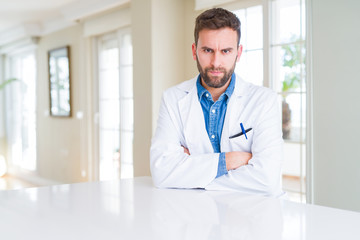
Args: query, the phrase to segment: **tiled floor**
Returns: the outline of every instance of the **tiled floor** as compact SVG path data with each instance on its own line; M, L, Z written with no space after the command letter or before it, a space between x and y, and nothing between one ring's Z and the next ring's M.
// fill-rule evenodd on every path
M31 187L35 187L37 186L32 184L17 178L15 178L11 176L6 175L2 177L0 177L0 190L9 190L25 188Z

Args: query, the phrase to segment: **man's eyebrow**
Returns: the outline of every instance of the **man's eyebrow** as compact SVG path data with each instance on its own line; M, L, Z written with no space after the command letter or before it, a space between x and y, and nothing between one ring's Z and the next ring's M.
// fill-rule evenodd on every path
M233 47L229 47L227 48L221 49L221 51L228 50L229 51L235 49ZM201 49L206 50L204 49L209 49L214 50L211 48L206 46L202 46L204 47L201 47Z
M235 49L231 47L230 47L228 48L221 49L222 51L225 50L229 51Z

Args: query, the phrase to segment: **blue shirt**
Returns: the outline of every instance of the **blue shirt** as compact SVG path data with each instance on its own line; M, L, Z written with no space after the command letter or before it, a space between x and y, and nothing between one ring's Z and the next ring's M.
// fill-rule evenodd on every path
M197 80L197 90L200 103L203 111L206 128L209 138L215 153L220 153L218 166L217 177L221 176L228 173L226 168L225 153L221 151L220 143L223 126L226 113L227 107L228 102L234 90L235 84L235 74L233 73L231 78L230 83L226 90L219 98L215 103L210 93L201 85L201 80L200 73Z

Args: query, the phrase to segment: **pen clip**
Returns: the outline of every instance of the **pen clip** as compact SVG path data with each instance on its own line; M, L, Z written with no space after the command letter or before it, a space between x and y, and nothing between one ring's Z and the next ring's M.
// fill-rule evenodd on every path
M246 139L248 139L246 133L245 129L242 123L240 123L240 125L242 132L245 136Z

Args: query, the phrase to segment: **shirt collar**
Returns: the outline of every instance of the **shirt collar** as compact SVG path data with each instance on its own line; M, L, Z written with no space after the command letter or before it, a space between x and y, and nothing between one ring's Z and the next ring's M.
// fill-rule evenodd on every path
M236 76L234 72L231 77L230 83L226 90L222 95L226 95L227 97L227 101L228 101L234 91L235 86ZM203 95L208 92L201 84L200 81L201 78L199 73L196 84L197 88L197 92L198 94L199 100L201 100Z
M201 78L199 73L196 84L197 88L197 92L198 94L199 100L201 100L203 95L207 92L208 92L201 84L200 82L202 81L200 80Z

